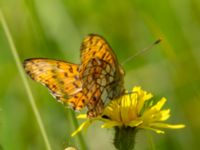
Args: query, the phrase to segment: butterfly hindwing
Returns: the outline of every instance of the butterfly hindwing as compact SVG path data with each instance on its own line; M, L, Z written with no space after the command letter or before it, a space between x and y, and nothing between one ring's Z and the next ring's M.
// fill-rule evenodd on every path
M63 103L70 103L74 108L75 109L81 109L80 106L84 108L84 102L82 105L82 99L80 99L80 95L82 94L82 83L79 78L78 65L69 63L63 61L59 61L50 59L32 58L33 59L28 59L24 61L24 66L25 70L30 77L34 80L42 84L48 88L53 96L59 101ZM83 95L82 98L84 97Z

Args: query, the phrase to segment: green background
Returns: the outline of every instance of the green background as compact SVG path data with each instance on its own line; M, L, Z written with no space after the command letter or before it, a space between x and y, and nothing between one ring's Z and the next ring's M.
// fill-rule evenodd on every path
M125 87L129 90L136 85L140 85L144 89L153 93L157 99L165 96L168 100L165 108L171 108L171 117L167 122L174 123L182 123L186 124L186 128L178 130L166 130L166 135L158 135L149 131L142 131L137 134L136 143L136 150L143 150L155 149L162 150L175 150L179 149L184 150L197 150L200 146L200 72L200 0L168 0L164 1L158 0L116 0L111 1L101 0L97 1L93 0L11 0L0 0L0 7L3 11L18 51L22 63L25 58L39 57L65 60L76 63L80 63L80 45L84 36L90 33L97 33L105 37L112 47L121 63L128 58L154 41L159 38L163 39L162 43L154 47L147 53L136 57L130 61L123 65L126 72L125 79ZM0 28L0 146L0 150L42 150L46 148L31 107L29 103L26 91L19 74L6 37L1 25ZM57 103L49 93L47 89L32 80L28 79L38 108L42 117L52 149L57 150L61 150L70 145L75 145L81 149L77 137L71 139L70 134L74 129L71 116L72 111ZM86 142L88 149L95 150L107 149L114 150L112 143L113 130L99 129L99 123L89 128L87 134L83 134L83 137Z

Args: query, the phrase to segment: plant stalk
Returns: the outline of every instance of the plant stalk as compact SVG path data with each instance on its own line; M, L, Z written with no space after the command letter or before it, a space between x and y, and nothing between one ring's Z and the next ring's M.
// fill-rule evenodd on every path
M115 130L114 145L117 150L132 150L134 149L135 141L135 137L137 130L135 128L122 126L123 127L116 127Z

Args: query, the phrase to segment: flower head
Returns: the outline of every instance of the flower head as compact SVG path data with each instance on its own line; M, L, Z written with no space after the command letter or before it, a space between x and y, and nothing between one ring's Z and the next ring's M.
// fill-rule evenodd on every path
M155 105L152 99L153 95L141 89L141 87L134 87L131 93L124 94L124 95L117 99L113 100L106 106L102 115L95 118L87 118L87 114L79 115L78 118L81 119L85 119L87 120L80 125L80 127L71 135L73 136L83 129L85 129L94 122L98 120L103 122L102 128L123 127L131 127L137 129L149 129L154 131L157 133L164 133L164 131L160 129L163 128L177 129L185 127L183 124L173 125L162 122L167 120L170 116L170 109L165 109L161 110L166 101L166 98L161 98Z

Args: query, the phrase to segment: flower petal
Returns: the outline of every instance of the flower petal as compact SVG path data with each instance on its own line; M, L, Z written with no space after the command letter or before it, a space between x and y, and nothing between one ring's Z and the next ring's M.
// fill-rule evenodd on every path
M148 92L142 90L141 87L138 86L133 88L133 92L136 92L137 96L137 114L140 114L145 102L145 101L149 100L154 96L150 93L146 93Z
M157 122L158 123L151 123L150 126L160 128L165 128L176 129L180 129L185 127L185 125L183 124L178 124L174 125L170 124Z
M132 127L136 127L143 123L143 121L141 120L134 120L130 122L129 121L128 126Z
M159 121L163 121L167 120L170 116L170 109L167 109L160 111L161 117Z
M87 119L87 114L81 114L76 117L78 119Z
M102 125L101 124L101 128L111 128L117 126L121 126L123 125L119 122L115 121L109 121L107 122Z
M140 128L151 130L159 134L163 134L166 133L162 130L157 129L149 127L142 127Z
M120 121L120 116L119 118L120 114L119 116L120 112L120 107L119 100L114 100L110 102L107 106L108 107L105 107L104 111L102 116L105 116L103 115L110 117L108 118L112 118L112 120Z
M155 109L159 111L163 106L167 100L165 100L167 99L163 97L162 99L161 97L161 101L160 99L153 107L152 105L152 109Z
M79 133L80 131L84 129L84 130L88 130L87 129L91 123L92 124L95 120L96 119L92 120L88 119L80 125L77 130L74 131L71 135L72 137Z

